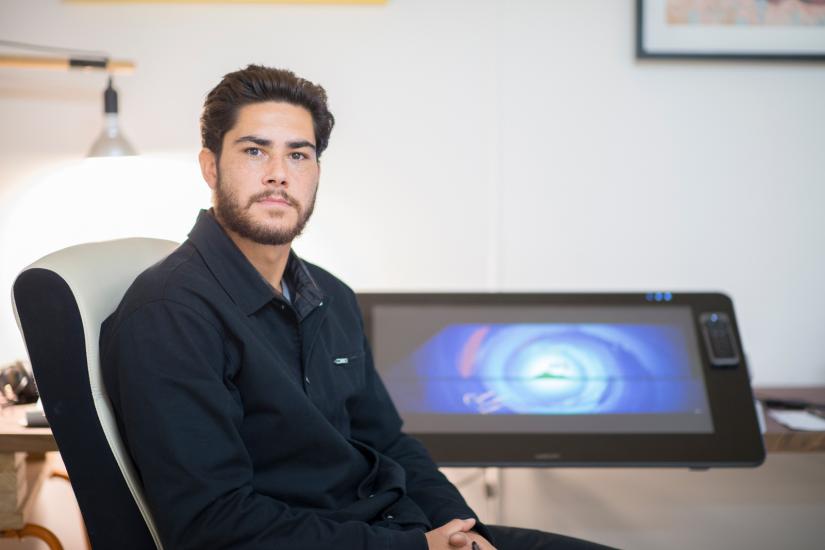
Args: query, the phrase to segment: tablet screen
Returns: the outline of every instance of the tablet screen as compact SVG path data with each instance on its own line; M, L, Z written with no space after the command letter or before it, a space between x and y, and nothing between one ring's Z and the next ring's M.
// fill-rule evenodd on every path
M374 361L405 423L406 431L422 433L498 433L707 434L714 430L690 306L670 305L653 308L632 306L494 305L391 304L375 306L372 312Z

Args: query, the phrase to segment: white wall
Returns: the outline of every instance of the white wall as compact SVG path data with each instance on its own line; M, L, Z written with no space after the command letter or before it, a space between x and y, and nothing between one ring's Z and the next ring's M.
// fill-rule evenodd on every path
M296 248L309 259L330 268L358 289L451 290L724 290L733 296L756 384L825 384L825 216L825 103L825 64L807 63L636 61L633 55L634 12L632 1L450 0L391 0L387 6L201 5L101 5L21 0L0 2L0 37L22 41L103 50L138 63L136 74L118 78L124 131L147 158L115 171L79 161L99 130L103 75L0 69L0 287L9 289L18 270L47 251L75 242L138 234L183 239L198 209L209 201L195 166L199 109L205 94L223 74L251 62L290 67L327 87L338 123L323 162L322 189L316 217ZM25 355L9 307L0 308L0 363Z

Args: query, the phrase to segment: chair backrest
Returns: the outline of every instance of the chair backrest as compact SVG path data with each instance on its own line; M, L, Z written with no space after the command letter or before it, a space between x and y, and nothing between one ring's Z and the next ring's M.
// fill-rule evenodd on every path
M178 246L175 242L156 239L132 238L73 246L46 256L23 270L15 280L12 291L12 302L19 327L23 335L46 415L66 466L93 547L131 549L162 548L155 525L142 492L141 483L119 433L114 414L103 383L99 360L99 340L101 324L116 308L129 286L143 270L162 259Z

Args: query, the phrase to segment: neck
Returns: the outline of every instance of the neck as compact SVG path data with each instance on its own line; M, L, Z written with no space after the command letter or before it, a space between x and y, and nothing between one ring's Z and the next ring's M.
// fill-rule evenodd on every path
M216 217L223 229L248 260L270 285L282 293L281 283L288 259L292 243L281 245L268 245L255 242L243 237L227 227Z

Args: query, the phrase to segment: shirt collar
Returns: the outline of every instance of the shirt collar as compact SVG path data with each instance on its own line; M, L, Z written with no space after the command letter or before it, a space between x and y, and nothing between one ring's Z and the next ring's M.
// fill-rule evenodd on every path
M216 220L211 211L201 210L194 226L189 234L189 240L198 251L209 269L223 288L246 315L251 315L278 296L276 292L242 253ZM324 294L311 275L305 264L291 249L284 274L290 286L292 305L301 321L324 301Z

